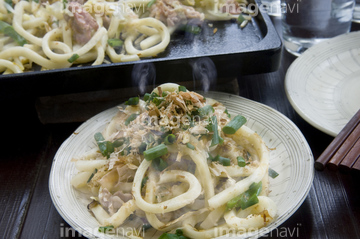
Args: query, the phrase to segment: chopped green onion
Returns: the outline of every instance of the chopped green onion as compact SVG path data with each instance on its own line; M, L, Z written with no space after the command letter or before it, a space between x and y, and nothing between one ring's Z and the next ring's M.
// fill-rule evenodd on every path
M231 116L229 112L228 113L228 109L225 109L224 114L225 112L230 119L231 117Z
M152 94L146 93L144 95L144 101L148 101L151 95Z
M88 184L97 172L98 170L95 168L94 172L92 173L87 181Z
M110 157L110 154L114 152L114 148L113 144L109 141L105 141L105 140L101 133L99 132L95 134L94 137L98 145L100 151L102 155L108 158Z
M201 27L189 24L184 26L184 31L187 32L191 33L196 35L200 33L202 29Z
M147 4L147 8L150 8L156 1L157 0L152 0Z
M150 93L152 94L146 93L145 93L144 97L144 101L148 102L153 101L153 100L155 97L159 97L159 95L155 92Z
M166 97L168 94L167 92L162 92L162 97Z
M72 63L76 61L79 57L79 55L75 53L75 54L72 55L68 60L69 63Z
M258 183L252 183L247 191L232 199L227 203L227 209L238 208L245 209L259 202L258 198L257 197L260 193L262 189L262 183L261 181Z
M237 158L238 166L243 167L245 167L247 163L246 163L245 159L241 156L238 156Z
M179 86L178 89L179 92L187 92L187 90L185 86Z
M148 176L147 176L143 178L141 184L141 189L144 187L148 179Z
M100 141L105 141L105 140L103 136L100 132L97 132L94 136L94 137L97 142Z
M220 161L218 162L224 166L230 166L231 164L231 162L229 158L224 158L226 157L219 156L218 160Z
M238 19L237 17L237 21L239 25L246 20L242 14L239 14Z
M156 106L160 105L164 100L164 98L162 97L154 97L152 101L153 101L153 104L154 102Z
M213 116L211 117L212 125L213 136L210 147L212 147L218 144L222 144L223 143L223 139L224 138L220 137L218 130L218 127L217 120L216 116Z
M231 164L231 160L228 158L223 157L219 155L217 155L214 157L210 154L209 153L209 158L207 159L209 159L213 162L218 161L221 165L226 166L230 166Z
M208 160L212 161L216 161L215 158L217 157L213 157L209 152L208 156L209 154Z
M27 43L26 39L21 36L21 35L17 33L13 27L7 23L3 21L0 21L0 33L2 33L12 38L18 45L22 46Z
M135 120L138 115L139 114L134 113L130 115L125 121L125 125L128 126L129 125L131 121Z
M112 232L114 228L114 226L110 225L111 226L99 227L98 231L102 233Z
M143 153L146 149L147 148L147 144L144 142L143 141L139 147L139 153L142 154L143 154Z
M242 210L243 208L243 210L258 203L259 202L258 198L256 194L251 194L245 193L240 201L240 206Z
M168 153L168 151L167 147L163 144L160 144L143 152L144 156L146 160L150 161L156 158L158 158Z
M122 46L123 45L123 41L119 39L108 39L107 43L108 43L109 46L113 47L113 48Z
M126 140L123 138L122 138L115 140L113 143L113 147L116 148L122 146L124 144Z
M274 179L275 178L280 174L278 173L274 170L270 168L269 167L268 174L269 176Z
M259 183L252 183L249 188L248 191L251 194L255 193L258 196L260 193L262 189L262 181L257 182Z
M139 102L139 97L131 97L133 98L129 98L128 101L125 102L125 105L137 105Z
M159 158L156 158L152 160L152 166L157 170L161 172L162 171L169 166L168 165L163 159Z
M166 136L164 140L164 142L166 145L170 145L174 143L176 139L176 136L174 134L170 134Z
M234 117L227 125L223 127L222 131L227 134L235 134L238 129L243 125L246 123L246 118L240 115L238 115Z
M210 105L207 105L203 107L199 109L198 108L199 115L203 117L209 115L209 114L214 112L214 108Z
M186 145L189 149L194 150L195 148L192 144L188 143Z

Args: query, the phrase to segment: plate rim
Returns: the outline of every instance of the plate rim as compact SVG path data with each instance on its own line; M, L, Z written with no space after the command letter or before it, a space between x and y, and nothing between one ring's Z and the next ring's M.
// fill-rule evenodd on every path
M304 73L296 70L301 66L303 62L313 60L318 58L319 56L315 54L320 51L328 48L335 43L340 41L347 40L353 43L358 43L358 47L360 50L360 42L356 37L360 38L360 31L354 31L331 38L317 44L313 46L306 51L296 59L292 63L289 67L285 75L285 89L286 95L290 103L297 113L307 122L314 127L323 132L331 136L336 137L340 131L337 132L323 125L319 122L316 122L316 116L315 119L302 107L297 104L298 100L298 97L295 97L295 92L300 92L295 89L291 88L290 83L293 79L297 79L297 77L291 77L298 74L304 75ZM333 53L333 47L331 51L324 51L327 57L327 58L335 56L339 53ZM348 48L347 52L351 50L356 48ZM312 71L308 71L305 73L309 73ZM303 79L307 81L309 79ZM314 66L312 69L316 68Z
M59 204L53 189L52 179L55 175L54 174L55 161L59 159L59 153L75 135L74 133L79 131L83 128L87 127L93 121L104 113L113 111L118 106L114 106L95 115L84 122L78 127L74 131L60 146L54 156L49 177L48 186L52 202L60 216L73 228L83 235L83 231L78 231L80 227L78 223L67 215L63 209L61 204ZM269 233L280 226L294 214L304 202L310 191L314 179L315 173L314 167L309 167L309 170L306 176L308 176L305 185L301 191L302 196L295 200L293 205L295 205L281 215L277 215L276 220L265 227L259 229L254 233L246 233L243 238L257 238ZM306 139L300 130L293 121L292 121L285 115L279 111L269 106L259 102L237 95L221 92L209 91L208 93L198 92L205 94L203 95L209 94L222 95L222 97L236 97L245 102L250 103L259 107L264 107L283 118L284 121L292 127L300 138L302 143L303 143L301 149L306 151L306 153L309 157L310 165L313 165L314 159L311 149ZM114 238L104 234L104 237L100 237L90 232L91 234L85 236L90 238ZM70 159L67 163L71 163Z

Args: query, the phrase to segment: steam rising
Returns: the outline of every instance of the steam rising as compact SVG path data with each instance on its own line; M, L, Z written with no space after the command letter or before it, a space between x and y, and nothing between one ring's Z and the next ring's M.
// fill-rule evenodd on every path
M207 57L203 57L205 58L200 58L191 62L190 64L192 68L193 80L195 90L195 85L201 85L201 90L205 92L209 91L212 87L216 85L217 73L216 67L212 60ZM144 94L149 86L152 85L153 89L155 87L156 77L156 69L154 63L139 63L134 65L131 77L133 86L137 86L141 94ZM183 81L188 79L183 79L179 81Z
M193 73L193 78L194 82L198 82L197 81L201 82L203 92L208 92L212 85L215 85L217 77L217 73L215 65L211 59L207 57L205 57L203 58L198 59L191 64L192 65Z
M144 94L146 90L146 86L150 85L152 84L154 88L156 76L156 71L155 67L153 63L141 63L139 64L135 64L132 71L132 83L134 86L138 86L139 89L141 94Z

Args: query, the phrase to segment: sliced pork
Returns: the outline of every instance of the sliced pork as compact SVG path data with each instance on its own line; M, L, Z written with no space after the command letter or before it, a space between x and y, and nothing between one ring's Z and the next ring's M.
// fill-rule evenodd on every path
M71 17L67 15L66 19L70 25L73 32L73 37L76 42L82 45L86 44L91 38L94 33L98 28L98 25L96 21L91 15L91 14L84 10L81 4L77 2L69 2L68 7L69 11L74 15Z
M174 26L185 21L185 22L189 19L195 19L204 20L204 14L197 11L192 7L183 5L179 1L175 0L159 0L151 6L150 11L150 17L153 17L163 22L168 26Z

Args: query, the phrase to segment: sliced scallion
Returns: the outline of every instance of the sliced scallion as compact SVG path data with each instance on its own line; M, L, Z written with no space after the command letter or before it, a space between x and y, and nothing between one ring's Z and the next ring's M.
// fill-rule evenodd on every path
M234 117L227 125L223 127L222 131L226 134L235 134L236 132L240 127L246 123L246 118L240 115L238 115Z
M166 136L164 140L164 142L166 145L170 145L174 143L176 139L176 136L174 134L170 134Z
M110 226L99 227L98 231L102 233L106 233L111 232L114 230L114 226L110 225Z
M195 146L190 143L187 143L186 145L189 149L194 150L195 148Z
M125 142L126 141L125 138L121 138L116 140L113 142L113 147L116 148L122 146Z
M260 193L262 189L262 182L260 181L261 182L251 184L248 190L236 197L230 200L227 204L227 209L238 208L245 209L259 202L259 201L257 197Z
M131 121L135 120L138 115L139 114L134 113L130 115L125 121L125 125L128 126L129 125Z
M241 23L245 21L246 20L242 14L239 14L238 18L237 19L238 24L241 25Z
M149 161L154 160L152 159L158 158L168 153L168 150L165 144L160 144L143 152L145 159Z
M226 113L229 119L230 117L231 119L231 115L228 111L228 109L225 109L224 113Z
M242 156L238 156L237 158L238 166L243 167L247 166L246 165L246 162L244 158Z
M199 109L198 108L199 115L203 117L209 115L209 114L214 112L214 108L210 105L207 105L203 107Z
M187 90L185 86L179 86L178 89L179 92L187 92Z
M125 105L137 105L139 102L139 97L132 97L128 99L125 103Z
M164 100L164 98L162 97L154 97L152 101L153 101L153 104L154 102L156 106L160 105Z
M79 55L75 53L75 54L72 55L68 60L69 63L72 63L76 61L79 57Z
M143 154L144 150L145 152L147 147L147 144L144 142L143 141L139 147L139 153L142 154Z
M216 116L212 116L211 119L212 123L211 125L213 133L213 136L210 147L212 147L216 145L221 144L223 143L223 139L224 138L220 137L218 130L218 125Z
M21 35L17 33L13 27L7 23L3 21L0 21L0 33L2 33L12 38L18 45L22 46L27 43L26 39L21 36Z
M220 164L224 166L230 166L231 164L231 160L228 158L224 158L226 157L219 156L219 158L218 159Z
M146 93L144 95L144 101L148 101L151 95L152 94Z
M157 0L152 0L147 4L147 8L150 8L156 1Z
M105 141L103 135L99 132L95 134L94 137L98 145L100 151L102 155L108 158L110 157L110 154L114 152L114 148L113 143L112 143L109 141Z
M87 181L88 184L97 172L98 170L95 168L94 172L92 173Z
M119 39L108 39L107 43L108 43L109 46L113 47L113 48L122 46L123 45L123 41Z
M270 168L269 167L268 174L269 176L274 179L275 178L280 174L278 173L274 170Z

